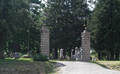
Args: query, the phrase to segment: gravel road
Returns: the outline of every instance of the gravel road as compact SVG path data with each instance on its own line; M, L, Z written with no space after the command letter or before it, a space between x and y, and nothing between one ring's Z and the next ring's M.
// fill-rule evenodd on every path
M88 62L84 62L74 61L57 61L57 66L59 66L58 69L59 69L58 74L120 74L120 71L110 70L102 67L96 64Z

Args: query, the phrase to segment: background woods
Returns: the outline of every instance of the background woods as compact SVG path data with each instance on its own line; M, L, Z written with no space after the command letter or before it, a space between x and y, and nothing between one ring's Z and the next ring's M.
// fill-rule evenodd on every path
M87 26L91 34L91 48L96 51L99 54L97 55L99 59L114 60L119 60L120 44L120 40L119 36L120 32L119 27L120 29L120 20L119 22L120 16L120 0L113 0L115 1L107 0L93 0L94 2L90 1L90 0L86 2L86 0L48 0L45 2L42 0L0 0L0 59L4 59L4 53L8 54L16 52L20 52L22 54L26 54L30 52L34 55L38 53L40 53L40 38L41 28L44 23L45 23L50 30L50 50L51 54L54 48L55 52L55 57L57 60L58 56L58 52L62 47L64 50L64 56L66 55L70 56L71 54L71 49L73 49L76 47L81 47L81 32L83 32L84 28ZM90 7L91 8L93 9L91 11ZM94 5L94 7L91 6Z

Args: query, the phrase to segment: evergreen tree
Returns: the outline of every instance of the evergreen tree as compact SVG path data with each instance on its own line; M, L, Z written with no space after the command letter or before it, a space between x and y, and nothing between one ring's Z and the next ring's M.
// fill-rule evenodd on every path
M103 50L105 50L110 53L111 53L111 60L114 60L114 53L118 52L117 53L120 51L119 47L120 43L120 37L119 39L120 32L119 27L120 29L120 20L119 22L120 16L120 7L119 9L120 3L119 4L118 0L110 1L112 0L98 0L98 4L97 2L96 7L93 14L92 13L91 21L90 19L88 25L90 32L91 30L91 38L92 46L98 53L98 57L100 60L100 55ZM118 58L117 56L116 58Z
M66 51L69 51L69 54L71 49L76 47L80 47L81 43L80 39L81 35L81 33L84 29L85 25L85 18L89 13L90 12L88 8L87 9L87 5L84 0L48 0L48 2L47 6L45 10L46 22L45 20L46 25L48 25L50 29L51 33L50 38L51 49L53 49L53 47L56 51L57 54L57 49L63 48L64 49L64 53ZM65 53L63 54L65 55Z
M0 6L2 7L0 10L0 18L1 34L1 40L0 49L1 47L0 52L1 50L0 54L1 52L0 57L1 60L4 56L3 53L4 55L4 47L7 41L10 42L12 42L14 48L13 52L18 51L20 51L20 45L23 45L20 43L24 43L22 41L23 38L21 38L22 34L21 36L22 31L24 33L26 33L26 31L28 28L28 24L31 24L29 25L33 24L32 18L31 17L29 13L29 2L26 0L25 1L23 0L19 1L21 0L3 0L0 2Z

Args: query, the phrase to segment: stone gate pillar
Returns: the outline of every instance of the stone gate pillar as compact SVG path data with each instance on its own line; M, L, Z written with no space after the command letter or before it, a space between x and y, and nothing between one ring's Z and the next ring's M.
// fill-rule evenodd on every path
M49 59L49 29L47 28L45 24L44 25L42 28L41 33L41 54L47 56Z
M82 35L81 34L82 38L81 36L82 40L82 47L81 45L82 49L82 60L85 61L89 62L90 60L90 34L87 29L87 27L85 27L85 30L81 33Z

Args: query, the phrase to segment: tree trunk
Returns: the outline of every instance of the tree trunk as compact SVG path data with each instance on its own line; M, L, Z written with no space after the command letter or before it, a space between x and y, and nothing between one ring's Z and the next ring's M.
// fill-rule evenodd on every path
M116 52L115 55L115 60L119 60L119 52Z
M16 43L14 45L14 52L18 52L19 50L19 45L20 44Z
M111 60L114 60L114 53L115 52L111 51Z
M101 54L100 56L100 51L98 51L98 59L101 60L101 56L100 58Z
M58 52L56 51L58 51L56 47L55 50L55 59L58 59Z
M65 59L66 53L66 49L63 49L63 55Z
M0 59L4 59L4 39L3 39L0 44Z
M71 57L71 49L69 49L68 54L69 57Z

